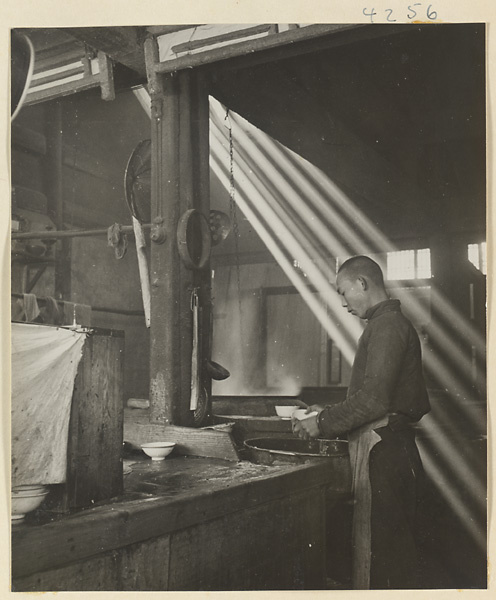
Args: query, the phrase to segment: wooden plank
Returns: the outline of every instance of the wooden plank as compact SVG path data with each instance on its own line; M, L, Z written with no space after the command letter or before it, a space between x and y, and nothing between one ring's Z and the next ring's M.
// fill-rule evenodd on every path
M75 149L75 145L63 144L63 165L67 167L83 173L91 175L91 176L114 184L114 180L110 177L104 165L95 161L95 157L80 148Z
M386 25L376 24L372 26L360 24L348 25L330 25L322 27L334 27L333 31L329 29L328 34L319 34L306 39L297 40L261 50L257 52L250 52L236 56L232 60L228 60L214 67L228 70L245 68L257 65L289 58L345 45L357 43L371 39L393 36L406 31L405 25ZM276 37L309 29L305 27L282 32ZM415 28L411 28L412 33Z
M179 350L180 370L171 373L171 377L178 377L180 386L180 394L173 399L174 424L189 426L193 425L193 414L190 408L192 381L193 325L193 311L191 310L192 292L199 284L199 273L186 269L176 250L175 254L172 259L178 262L178 286L175 311L173 315L179 336ZM178 96L179 115L178 160L179 176L178 199L178 217L191 208L197 208L194 203L194 194L197 173L194 167L194 155L197 150L194 146L192 121L194 108L192 94L192 88L194 76L193 72L184 72L177 77L179 85ZM200 341L203 334L201 322L198 327ZM176 223L176 233L174 237L177 250L177 220ZM199 350L199 360L201 364L201 350ZM201 314L201 299L199 311ZM198 345L202 346L199 340Z
M34 72L35 74L63 66L81 60L85 55L85 49L83 45L73 40L47 49L37 50L35 46L35 59Z
M323 492L311 490L271 501L242 511L221 516L213 521L198 524L170 535L157 537L146 542L134 544L59 568L15 579L13 583L13 591L92 591L269 590L323 589L325 573L325 533Z
M103 100L110 101L115 99L113 67L111 60L104 52L99 51L98 54L99 74L101 90L101 96Z
M117 551L106 552L100 556L80 561L69 565L19 578L13 581L12 589L16 592L22 591L31 592L50 591L54 592L63 591L159 591L168 589L168 572L170 541L170 536L163 536L145 542L127 546Z
M332 524L326 523L326 497L325 488L322 487L312 493L307 492L294 494L290 496L292 511L292 516L296 531L292 534L298 539L296 550L296 563L294 571L303 579L303 589L324 589L326 573L326 532L332 528ZM335 498L330 496L329 504L335 503Z
M14 578L24 577L38 571L44 571L97 555L104 552L163 535L283 497L295 492L331 484L336 494L341 495L349 491L349 460L346 464L347 473L346 487L341 480L336 486L336 480L343 477L341 470L345 465L340 459L320 460L302 465L290 465L266 467L244 463L223 469L224 476L219 476L218 468L209 473L208 459L172 459L168 464L173 463L169 479L163 480L164 493L170 497L155 496L121 502L86 510L81 513L39 526L22 526L13 530L12 553L12 573ZM198 474L192 481L192 490L186 490L178 495L174 490L185 476L177 466L181 460L185 470L193 470Z
M26 286L26 293L31 293L33 289L46 270L48 266L48 264L44 264L40 266L39 266L34 276L29 281Z
M122 469L121 454L123 437L122 416L123 399L122 398L124 338L110 335L101 335L93 334L87 339L75 382L69 437L67 487L69 507L87 507L96 502L122 494Z
M120 577L118 590L127 591L161 591L169 589L170 535L155 538L148 541L123 548L118 557Z
M62 140L63 132L62 106L60 102L56 101L47 110L45 129L47 137L47 151L46 162L44 171L45 175L45 187L48 198L48 214L54 221L58 229L62 228L64 217L62 168L63 144Z
M208 93L209 89L209 81L205 75L197 72L193 84L193 102L194 110L192 128L193 133L192 144L197 150L193 157L193 170L195 174L194 205L202 212L208 223L210 211L210 166L209 162L210 150L209 140L210 130ZM202 309L202 345L201 349L204 360L210 360L212 356L213 330L212 307L212 275L210 259L199 275L199 281L200 285L199 298ZM212 423L212 380L205 368L205 362L203 362L202 379L202 386L208 398L206 416L201 425Z
M325 532L323 495L321 489L296 495L294 499L290 496L236 513L232 513L217 520L200 524L193 529L187 529L171 535L169 590L187 591L274 590L323 589L325 574Z
M50 107L47 113L46 129L47 135L47 156L44 181L48 199L48 213L55 223L57 229L63 229L64 217L63 174L63 129L62 106L59 101L55 101ZM72 241L68 239L63 241L56 246L55 257L55 297L67 300L71 298L72 267L71 260Z
M142 443L156 441L174 441L178 444L175 450L179 454L217 458L234 461L239 461L239 456L230 432L183 427L156 423L151 423L149 419L150 411L138 409L124 409L124 440L138 446Z
M236 43L238 41L243 38L272 31L272 26L269 24L264 24L236 30L228 33L195 40L188 42L182 43L172 47L172 51L177 54L199 49L204 48L208 49L208 46L231 41Z
M35 573L24 577L15 578L12 582L12 592L49 592L72 591L102 591L119 589L119 574L115 566L115 556L110 552L101 556L95 557L56 569Z
M192 29L201 25L202 24L185 24L183 25L164 25L150 26L146 28L147 32L153 36L157 36L170 33L174 33L178 31L182 31L188 29Z
M192 327L191 295L194 288L201 286L203 275L196 270L189 270L180 259L177 247L177 223L187 209L196 208L208 215L209 206L204 174L208 164L208 143L196 144L198 129L202 130L208 126L208 113L204 106L208 99L206 87L196 88L196 73L182 73L177 77L168 77L162 82L150 79L152 94L152 220L162 219L165 232L165 243L151 245L151 274L152 286L151 309L151 349L150 390L151 418L153 422L183 425L193 425L193 414L189 407L191 384ZM148 46L147 59L153 60L157 49ZM209 299L208 291L202 298L204 306Z
M42 192L17 185L12 185L12 207L14 211L16 208L38 212L43 214L47 213L48 202L46 196Z
M326 35L347 29L358 27L355 25L311 25L301 28L288 30L283 32L257 39L241 42L199 53L161 62L155 66L156 73L168 73L188 68L198 67L207 64L261 51L288 45Z
M98 76L93 75L90 77L84 77L78 80L64 83L42 90L28 92L25 102L25 105L37 104L37 103L62 97L100 86L100 82Z
M104 52L114 60L143 75L146 73L142 40L145 33L145 27L136 27L127 26L123 27L88 27L74 28L72 27L64 29L76 38L91 47Z
M33 87L41 86L50 83L56 82L66 78L85 73L85 69L83 63L79 60L79 64L69 69L65 70L61 72L51 73L35 79L33 82Z
M150 400L152 420L158 423L178 423L177 408L183 396L183 384L181 358L181 332L179 326L179 312L188 308L179 304L179 297L182 285L188 286L187 280L183 283L181 279L181 269L176 242L176 230L181 211L179 193L179 87L177 78L169 78L164 82L165 97L159 92L152 94L152 128L151 145L152 149L151 178L151 209L152 221L162 218L165 231L165 243L151 245L151 281L150 374Z
M158 76L154 69L159 60L159 52L157 40L153 37L147 37L144 42L145 61L148 85L148 91L150 95L152 103L155 113L162 110L162 106L164 90L163 87L163 78Z
M14 122L11 127L11 137L12 147L30 152L40 155L45 155L47 148L46 137L42 133L17 124Z

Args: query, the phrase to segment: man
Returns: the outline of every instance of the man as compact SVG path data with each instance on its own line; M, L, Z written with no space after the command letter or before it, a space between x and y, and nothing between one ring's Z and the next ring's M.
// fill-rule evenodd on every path
M423 470L411 426L430 410L428 397L422 371L420 342L417 333L408 319L402 314L399 301L389 299L379 265L367 256L356 256L343 263L338 272L336 284L344 309L368 322L359 341L346 399L341 403L325 406L311 406L308 411L316 410L318 415L293 423L294 432L304 439L321 437L330 439L348 433L355 503L353 522L353 588L358 589L406 589L419 587L417 547L415 542L417 505L423 482Z

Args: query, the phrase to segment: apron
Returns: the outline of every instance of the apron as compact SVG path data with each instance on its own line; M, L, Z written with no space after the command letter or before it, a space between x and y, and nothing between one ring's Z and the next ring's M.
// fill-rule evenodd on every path
M369 455L371 450L381 439L374 429L388 425L389 415L385 416L352 431L348 437L350 458L352 470L352 488L354 496L354 506L352 532L352 547L353 551L352 566L352 589L370 589L371 543L371 489L369 477Z

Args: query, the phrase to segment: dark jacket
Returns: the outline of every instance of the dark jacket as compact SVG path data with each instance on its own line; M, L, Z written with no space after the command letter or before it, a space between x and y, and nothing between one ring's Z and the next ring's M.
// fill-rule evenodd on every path
M359 342L346 399L341 403L327 406L319 416L319 427L323 436L327 438L335 437L379 418L389 413L399 413L412 422L416 422L430 410L430 406L422 370L420 341L416 332L410 321L402 314L399 300L386 300L369 309L366 316L368 322Z

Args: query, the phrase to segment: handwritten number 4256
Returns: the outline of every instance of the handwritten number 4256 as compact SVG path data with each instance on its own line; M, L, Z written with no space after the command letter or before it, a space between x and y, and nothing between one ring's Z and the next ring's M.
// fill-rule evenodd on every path
M414 7L422 6L422 3L418 2L408 6L407 10L408 14L406 15L408 19L413 20L417 15L420 11ZM437 19L437 12L433 10L432 5L427 6L426 14L427 18L432 21ZM370 9L364 8L363 11L364 16L370 17L371 23L375 22L373 17L377 15L374 8ZM389 22L395 22L398 20L393 17L393 9L388 8L383 11L387 14L386 19Z

